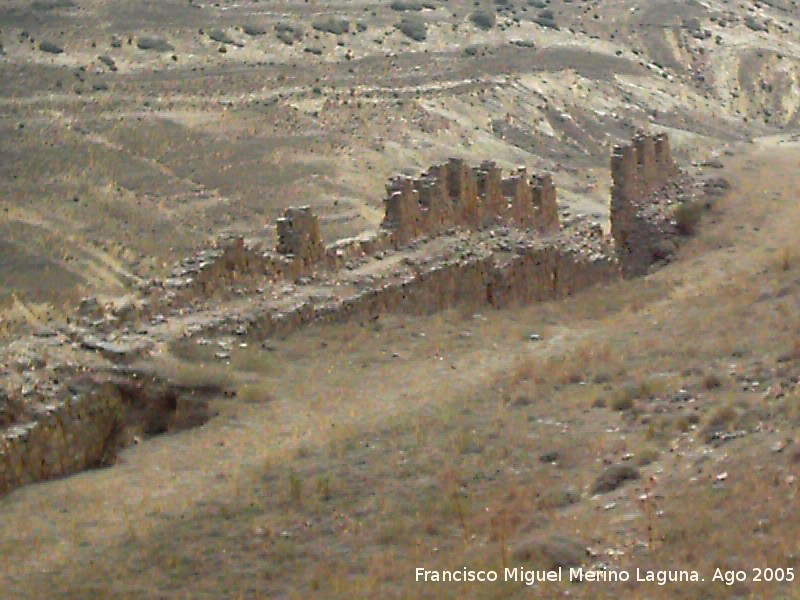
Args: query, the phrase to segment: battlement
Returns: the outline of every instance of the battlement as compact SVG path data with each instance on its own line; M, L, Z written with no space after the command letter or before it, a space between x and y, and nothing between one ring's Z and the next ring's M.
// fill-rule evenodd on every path
M392 245L399 247L418 237L436 235L454 227L469 227L476 228L493 223L510 225L520 229L533 229L542 234L556 234L559 229L556 190L549 175L530 177L522 167L504 179L501 170L492 162L485 162L476 167L469 167L462 159L452 158L446 163L433 166L418 178L393 178L388 185L382 229L392 232Z
M652 240L661 236L656 232L648 231L654 224L652 216L645 218L642 213L652 209L651 197L678 173L671 154L669 139L666 134L648 135L640 130L630 143L615 146L611 158L611 172L612 182L610 206L610 220L611 232L617 246L617 256L627 277L644 274L652 261Z
M625 202L646 197L665 183L676 174L676 167L671 155L669 139L666 134L648 135L640 130L630 143L615 146L612 153L611 164L612 190L611 195L612 206L617 199Z

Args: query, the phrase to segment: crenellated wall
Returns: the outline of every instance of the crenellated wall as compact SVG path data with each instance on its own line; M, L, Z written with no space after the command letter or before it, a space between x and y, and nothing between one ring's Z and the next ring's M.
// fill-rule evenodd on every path
M654 213L652 198L677 172L671 153L669 139L666 134L650 135L639 132L630 143L615 146L611 158L611 172L612 182L610 208L610 220L611 234L616 243L617 255L626 277L644 275L652 262L656 247L663 237L663 219Z
M506 225L533 231L541 236L557 234L560 230L556 188L550 175L529 176L523 167L503 179L501 170L488 160L477 167L469 167L463 160L452 158L447 163L433 166L419 178L395 177L388 181L384 218L378 232L323 245L318 218L308 206L287 208L276 224L277 245L274 252L247 246L241 238L228 241L216 249L203 251L181 262L164 285L173 291L172 299L190 300L197 295L206 297L254 276L294 279L312 274L319 269L336 271L351 261L363 259L390 248L400 248L419 238L433 237L454 228L476 229L489 224Z
M559 229L556 195L556 189L549 175L529 177L523 167L504 179L500 170L491 162L485 162L477 167L469 167L463 160L452 158L447 163L433 166L418 179L399 177L389 181L385 203L385 217L381 227L393 233L393 246L400 247L419 237L433 236L453 227L478 227L491 223L506 224L522 229L533 229L542 234L556 234Z

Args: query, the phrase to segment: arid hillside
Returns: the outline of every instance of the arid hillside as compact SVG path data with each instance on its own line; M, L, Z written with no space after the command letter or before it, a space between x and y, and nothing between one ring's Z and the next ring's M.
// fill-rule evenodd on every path
M564 210L574 215L604 215L607 204L607 159L611 146L642 126L670 133L683 157L703 159L722 144L792 127L798 123L798 9L792 2L546 2L518 0L499 2L220 2L61 0L8 0L0 17L0 179L3 183L0 230L0 297L15 323L29 310L44 314L62 311L87 293L119 295L228 232L271 243L271 223L289 204L310 204L322 218L323 236L330 240L377 226L385 178L400 171L413 172L454 155L476 162L491 156L506 168L519 166L554 172Z

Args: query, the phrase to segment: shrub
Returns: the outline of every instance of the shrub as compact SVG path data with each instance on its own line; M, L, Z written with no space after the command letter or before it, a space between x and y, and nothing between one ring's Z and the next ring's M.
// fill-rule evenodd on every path
M637 454L635 459L638 466L644 466L648 465L657 460L660 454L659 450L651 446L648 446L641 449Z
M402 0L395 0L390 4L390 8L395 11L401 12L406 11L420 11L423 9L423 5L417 2L406 1Z
M618 464L616 465L611 465L600 474L593 484L591 490L591 494L603 494L615 490L627 481L635 480L640 477L639 471L634 466Z
M703 377L702 386L705 390L711 390L719 388L723 386L723 380L715 373L708 373Z
M151 50L159 52L164 52L173 51L174 47L164 39L155 37L140 37L137 41L137 47L142 50Z
M288 482L290 499L292 503L298 505L302 503L303 491L303 484L298 474L292 469L289 474Z
M312 26L315 30L336 35L340 35L349 32L349 20L333 17L329 17L327 18L318 20L312 23Z
M63 53L63 48L53 43L46 41L42 41L39 45L39 49L43 52L54 54L58 54Z
M251 36L260 36L266 34L266 29L262 27L258 26L250 25L245 25L242 29L245 34Z
M400 23L396 27L405 35L411 39L418 42L424 41L427 36L427 24L423 21L419 19L414 19L406 17L402 19Z
M480 10L470 14L470 19L473 24L481 29L488 31L494 27L496 22L496 13L485 10Z
M234 44L235 42L226 32L220 29L216 28L209 31L208 35L211 40L221 43L228 44Z
M683 235L691 235L695 233L698 222L699 223L702 213L702 204L696 201L687 201L682 203L675 209L674 218L678 232Z
M713 440L719 433L723 433L730 430L734 421L736 420L738 415L736 409L729 404L718 407L712 412L702 432L703 438L707 443Z

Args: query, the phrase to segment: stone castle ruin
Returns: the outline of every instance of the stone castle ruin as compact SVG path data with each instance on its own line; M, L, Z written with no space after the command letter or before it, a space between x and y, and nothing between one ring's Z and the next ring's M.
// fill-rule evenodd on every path
M626 276L635 276L645 274L652 261L654 246L664 235L655 229L661 223L653 211L660 209L657 202L648 202L654 194L678 173L672 157L668 137L664 134L651 136L639 133L630 144L615 147L611 160L611 172L612 180L610 212L611 233L615 243L617 257Z
M503 180L500 169L492 162L484 162L479 167L469 168L461 159L451 159L448 163L434 166L420 178L413 180L409 178L392 178L387 186L386 210L382 228L392 232L392 246L399 247L419 237L436 235L454 226L477 228L484 225L505 223L520 229L534 228L543 234L556 233L559 228L555 188L549 175L528 178L524 167Z
M373 319L387 313L426 314L464 303L502 307L517 303L561 298L624 276L643 275L676 235L671 219L671 203L680 183L667 136L639 134L628 144L615 147L611 160L610 236L591 223L562 229L559 223L556 190L550 175L530 176L521 168L505 178L491 161L472 168L457 158L433 167L418 178L392 178L387 185L384 218L378 231L324 245L318 220L309 207L289 208L277 222L276 248L268 251L238 239L183 260L170 278L143 291L150 309L137 313L135 325L94 318L69 331L68 345L85 353L82 378L94 374L95 386L77 396L65 393L71 379L60 376L41 401L42 410L29 412L29 421L12 424L0 433L0 495L30 481L66 475L102 462L119 441L120 415L132 415L131 403L102 374L135 359L151 359L148 348L180 338L199 342L208 337L258 340L288 333L307 323ZM215 297L241 285L249 290L236 308L215 302Z
M210 295L217 289L226 289L233 282L249 275L271 275L273 279L295 279L323 268L334 272L350 261L377 254L390 248L399 249L416 240L434 237L457 228L477 230L489 226L506 226L521 230L530 230L542 236L554 235L560 231L555 186L550 175L528 176L523 167L503 179L501 170L491 160L471 169L463 160L454 158L443 164L433 166L419 178L397 177L390 179L386 187L385 213L379 232L337 241L327 246L322 243L318 218L309 207L289 207L277 221L277 244L274 252L262 252L259 247L246 248L242 239L233 240L223 248L203 252L182 262L167 283L172 289Z

